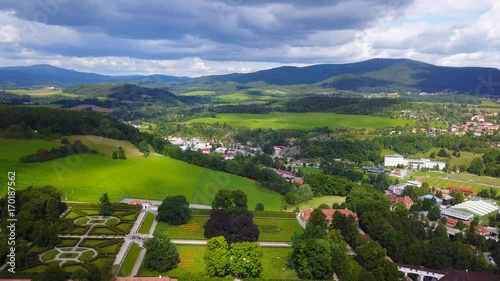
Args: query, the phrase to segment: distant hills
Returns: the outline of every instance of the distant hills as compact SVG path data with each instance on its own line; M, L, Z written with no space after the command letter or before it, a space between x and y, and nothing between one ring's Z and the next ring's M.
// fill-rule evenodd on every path
M236 73L224 75L217 75L194 78L159 75L143 76L138 75L130 76L109 76L90 73L86 73L54 67L49 65L39 65L24 67L10 67L0 68L0 85L7 88L45 86L58 86L63 87L81 84L128 82L133 83L166 83L175 82L211 85L207 82L235 82L241 84L262 83L285 86L301 84L312 85L322 88L332 88L360 92L393 92L397 91L428 92L454 92L478 95L491 95L500 96L500 70L494 68L472 67L443 67L406 59L374 59L361 62L344 64L324 64L305 67L293 67L287 66L243 74Z
M186 77L181 77L161 75L157 75L143 76L139 75L125 76L112 76L81 72L56 67L49 65L34 65L32 66L6 67L0 68L0 86L7 88L40 87L48 86L63 87L82 84L107 83L130 82L155 82L159 83L180 82L188 81L192 78Z
M327 88L331 88L361 92L398 91L404 90L428 92L439 92L444 91L466 93L480 95L500 95L500 70L493 68L471 67L443 67L406 59L374 59L361 62L344 64L324 64L305 67L293 67L287 66L245 74L234 74L211 76L200 78L222 82L232 82L243 83L262 82L277 85L312 84Z

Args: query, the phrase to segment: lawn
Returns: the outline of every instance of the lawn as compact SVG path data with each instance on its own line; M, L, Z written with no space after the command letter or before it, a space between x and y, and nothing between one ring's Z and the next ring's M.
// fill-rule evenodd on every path
M327 126L331 128L349 127L350 128L371 128L392 127L409 124L413 124L413 121L409 120L383 118L361 115L354 115L327 113L293 113L273 112L266 114L218 114L216 118L199 118L188 121L187 123L217 123L221 124L225 123L230 126L256 128L289 129L309 130L314 128Z
M471 174L465 173L462 173L458 174L452 174L448 175L448 178L453 179L468 181L476 183L481 183L496 186L500 188L500 179L498 178L483 176L478 176Z
M255 218L254 221L259 227L260 232L259 241L289 241L294 232L302 232L302 229L296 219L284 219L262 218ZM187 225L174 226L161 222L157 223L156 231L161 231L166 233L171 239L205 239L203 226L209 218L207 215L202 217L192 217Z
M0 142L0 173L5 175L9 171L16 171L16 186L18 190L31 186L53 185L61 191L64 199L72 201L97 202L102 193L107 192L111 200L115 201L124 197L163 200L166 195L185 195L190 203L210 204L216 191L223 188L233 190L240 189L247 193L249 206L254 206L260 201L266 206L266 210L278 211L281 205L281 196L277 193L262 188L257 182L241 177L200 167L163 156L137 157L124 160L114 160L109 157L98 155L79 155L38 163L22 164L17 159L21 156L35 152L39 148L49 148L53 146L53 141L19 141ZM0 195L5 195L5 189Z
M331 207L333 203L337 203L341 204L341 203L345 202L345 197L335 196L324 196L322 197L316 197L310 200L299 204L299 208L301 211L304 210L311 208L316 208L320 205L322 204L326 204L330 206Z
M170 238L177 239L205 239L204 234L204 230L203 226L209 218L207 215L203 217L192 217L188 223L188 224L178 226L168 225L167 223L161 222L158 223L155 231L162 231L166 233Z
M275 279L298 279L298 278L294 270L287 268L287 259L288 255L292 252L292 248L263 248L263 258L262 262L264 269L262 274L262 278Z
M140 229L139 228L139 233L144 234L148 234L155 219L155 215L149 212L148 212L145 217Z
M186 272L190 272L194 273L201 272L205 272L204 253L206 246L192 246L178 245L177 247L180 257L180 262L177 268L171 270L163 273L144 270L141 271L140 276L179 276ZM263 248L263 260L262 258L263 269L262 278L275 279L297 279L296 273L292 270L286 267L286 263L287 256L291 253L292 249L290 248Z
M311 167L298 167L298 169L306 174L319 174L323 173L323 170L319 168Z
M270 218L266 219L257 218L253 220L259 227L260 233L259 237L259 241L282 241L287 242L291 241L291 238L294 233L302 233L303 231L302 227L299 224L296 219L274 219Z
M163 273L145 270L141 267L139 275L142 276L157 276L161 275L164 276L178 276L183 274L187 272L196 273L201 272L205 272L204 254L206 247L204 246L176 245L177 249L179 253L180 258L180 262L177 268L171 270Z
M135 243L132 243L131 247L121 267L119 272L119 276L129 276L132 271L136 261L138 257L141 250L141 247Z

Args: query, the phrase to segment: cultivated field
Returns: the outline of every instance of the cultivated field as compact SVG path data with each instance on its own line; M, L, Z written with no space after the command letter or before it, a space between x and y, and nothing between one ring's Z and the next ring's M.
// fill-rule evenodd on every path
M221 95L213 98L214 101L224 102L231 103L236 103L248 101L261 101L276 100L280 98L272 96L264 95L253 95L246 93L231 93L233 94Z
M112 200L118 200L123 197L163 200L166 195L185 195L190 203L210 204L213 199L214 194L218 189L225 188L233 190L240 189L247 193L249 206L255 206L258 202L262 202L267 210L279 210L281 203L281 198L279 194L262 188L254 181L245 178L207 169L189 164L163 156L137 157L132 157L126 160L114 160L108 155L79 155L38 163L23 164L18 161L19 157L36 152L40 148L49 148L59 146L59 141L10 141L1 140L0 145L0 173L5 174L9 171L16 171L16 188L21 189L31 186L53 185L62 191L64 199L72 201L97 202L102 193L107 192ZM98 149L99 146L92 146Z
M303 130L327 126L331 128L349 127L352 128L372 128L389 127L410 124L414 124L411 120L393 119L359 115L354 115L327 113L289 113L274 112L267 114L218 114L216 118L200 118L191 120L186 123L217 123L221 124L225 123L229 125L239 127L283 129L296 129Z

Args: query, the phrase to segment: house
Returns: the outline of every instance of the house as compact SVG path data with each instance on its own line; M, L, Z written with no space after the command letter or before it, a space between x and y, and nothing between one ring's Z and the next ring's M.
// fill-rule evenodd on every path
M408 196L403 196L405 197L399 197L394 200L398 203L399 203L403 204L407 209L411 209L410 208L414 203L412 199Z
M455 227L458 222L458 219L453 218L449 217L446 217L446 224L452 227Z
M210 148L208 147L206 147L202 149L202 153L205 154L210 154Z
M285 171L280 169L275 169L276 172L282 177L286 179L293 179L295 178L295 174L292 172Z
M338 212L342 213L343 215L347 217L349 216L353 216L356 222L358 219L357 214L348 209L322 209L321 211L325 214L327 221L328 219L329 224L332 222L334 214ZM315 210L311 208L309 209L304 211L300 213L300 217L302 221L306 222L308 221L311 214L311 213Z
M142 206L143 209L150 209L154 207L154 204L152 202L139 200L133 200L128 204L131 205L138 205Z
M224 160L233 160L237 154L235 153L229 153L227 154L226 154L223 156Z

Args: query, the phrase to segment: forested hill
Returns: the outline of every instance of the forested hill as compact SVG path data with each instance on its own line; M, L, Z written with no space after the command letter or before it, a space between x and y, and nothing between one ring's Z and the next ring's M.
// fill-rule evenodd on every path
M160 75L140 76L142 75L120 76L112 76L89 73L79 72L72 70L60 68L49 65L35 65L31 66L9 67L0 68L0 86L7 88L37 87L50 86L62 87L81 84L127 82L158 82L162 83L187 81L191 78L185 77L181 77Z
M36 137L59 137L67 135L93 135L122 140L127 140L136 145L143 140L151 142L153 138L151 134L142 133L137 129L131 126L125 124L112 117L93 112L34 107L4 106L0 105L0 136L5 138L28 139Z
M443 67L405 59L373 59L363 62L343 64L326 64L303 67L282 67L245 74L233 74L203 77L198 79L225 82L231 81L241 83L263 82L276 85L315 84L327 88L332 88L362 92L385 91L398 91L407 90L429 92L449 91L479 95L495 95L500 96L500 70L492 68L470 67Z

